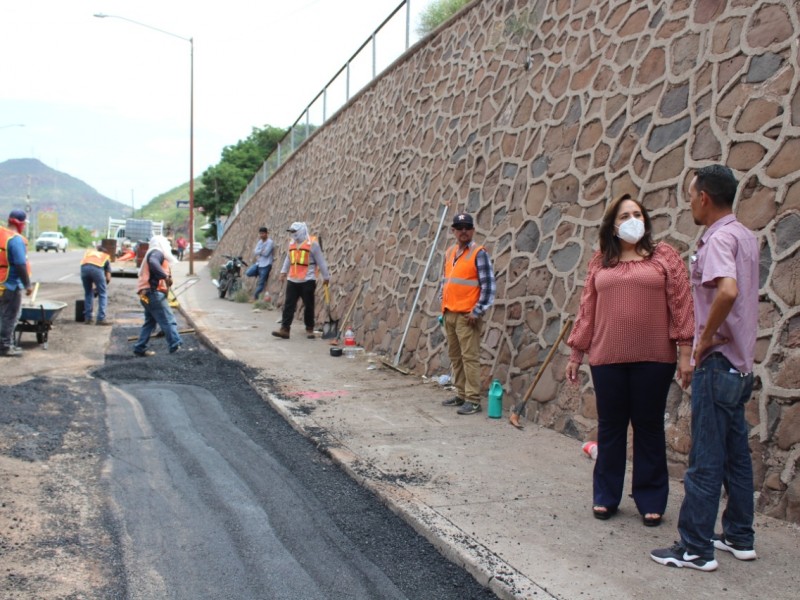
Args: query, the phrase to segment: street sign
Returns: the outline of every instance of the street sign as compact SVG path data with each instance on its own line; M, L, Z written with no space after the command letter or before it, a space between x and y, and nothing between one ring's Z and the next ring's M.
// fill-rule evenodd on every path
M188 208L189 206L189 200L176 200L176 208Z

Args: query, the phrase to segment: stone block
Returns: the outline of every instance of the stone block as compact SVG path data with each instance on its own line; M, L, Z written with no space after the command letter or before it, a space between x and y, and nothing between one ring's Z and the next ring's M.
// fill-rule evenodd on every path
M800 156L800 138L792 138L787 140L773 158L767 167L766 172L768 176L773 178L778 179L798 171L798 156Z
M790 39L794 34L790 17L783 6L775 5L766 5L759 8L750 21L745 37L749 46L753 48L766 48Z
M746 172L751 170L763 159L766 153L766 149L760 144L756 142L747 141L734 143L731 147L727 163L729 167L737 170Z

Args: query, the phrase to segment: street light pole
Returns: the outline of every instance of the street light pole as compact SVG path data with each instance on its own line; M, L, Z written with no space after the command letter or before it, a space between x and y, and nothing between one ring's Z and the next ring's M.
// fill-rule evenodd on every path
M193 125L194 121L193 107L194 103L193 98L193 80L194 66L193 55L194 46L192 37L187 38L153 26L118 15L112 15L101 13L97 13L93 15L98 18L116 18L189 42L190 46L190 151L189 161L190 163L189 194L189 236L190 240L189 257L189 275L194 275L194 170L193 166L194 158L194 129Z

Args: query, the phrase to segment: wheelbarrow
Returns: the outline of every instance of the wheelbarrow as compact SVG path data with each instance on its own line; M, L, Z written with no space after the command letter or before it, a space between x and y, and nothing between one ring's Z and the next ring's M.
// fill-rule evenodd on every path
M57 301L43 301L34 306L22 306L20 318L15 329L15 345L19 346L22 332L32 332L36 334L36 339L39 344L43 344L46 350L48 342L48 335L53 323L62 309L66 307L68 303Z

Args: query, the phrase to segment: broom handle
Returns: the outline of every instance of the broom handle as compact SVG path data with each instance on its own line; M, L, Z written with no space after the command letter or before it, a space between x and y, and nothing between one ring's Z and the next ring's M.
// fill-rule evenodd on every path
M529 400L537 383L540 379L567 331L572 324L572 319L567 318L557 338L530 386L529 386L523 399L514 411L518 414Z

